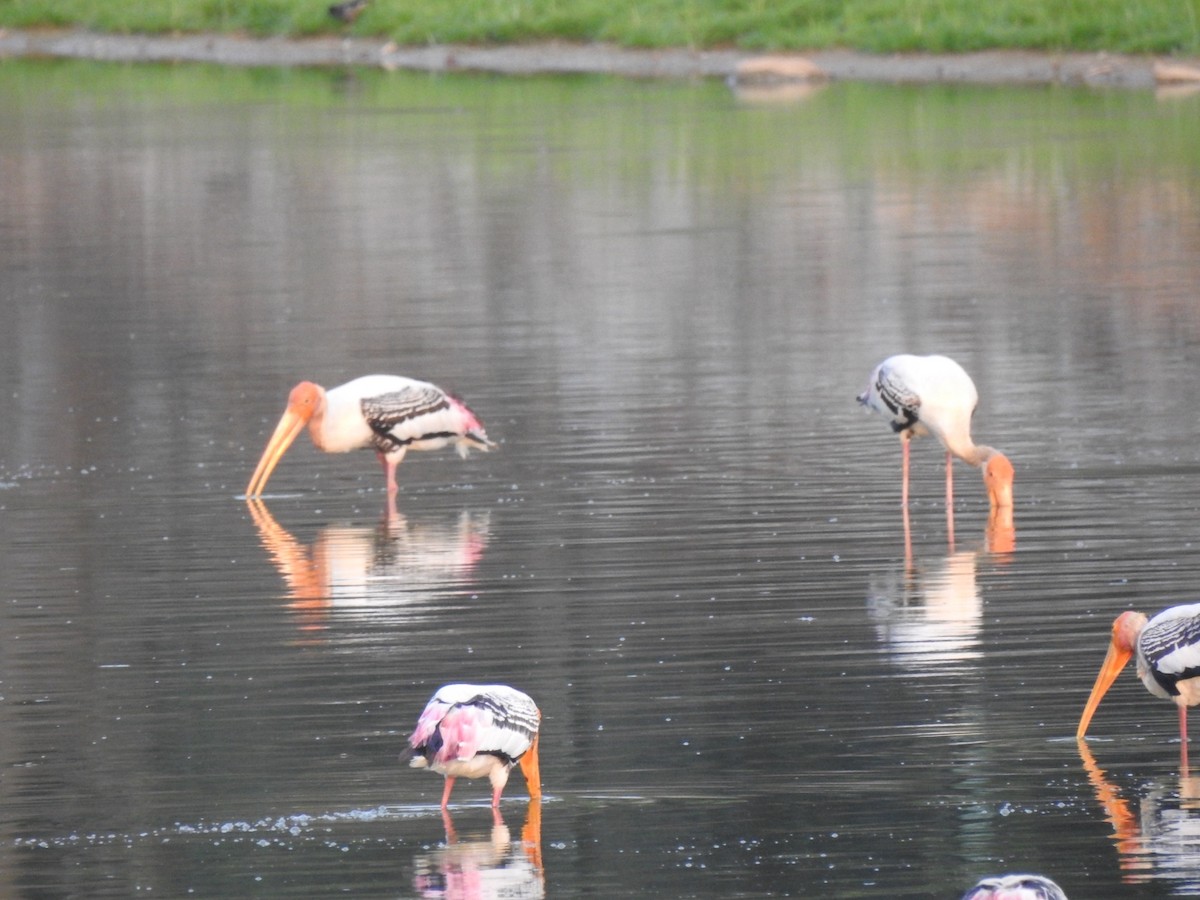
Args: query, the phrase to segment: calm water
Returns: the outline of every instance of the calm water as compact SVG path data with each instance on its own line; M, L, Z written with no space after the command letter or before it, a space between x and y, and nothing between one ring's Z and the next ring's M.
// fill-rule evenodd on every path
M719 84L6 62L0 65L0 734L0 893L5 896L806 897L956 897L981 874L1028 869L1052 874L1075 900L1200 895L1200 781L1181 776L1175 714L1126 673L1099 711L1083 753L1072 736L1117 612L1200 599L1200 451L1192 409L1200 374L1200 95L834 85L784 104L735 95ZM331 386L375 370L428 378L465 396L502 447L488 456L414 455L401 466L400 519L385 523L381 472L369 454L328 457L299 442L279 467L261 506L239 498L292 383L306 377ZM896 440L853 402L874 362L895 351L950 353L971 370L982 394L976 437L1008 452L1019 472L1014 528L990 527L979 475L960 465L954 543L948 539L939 449L915 447L911 554L904 552ZM441 779L397 766L400 746L433 689L450 680L507 681L532 693L543 709L543 807L529 810L517 775L495 822L482 784L460 785L449 823L438 813Z

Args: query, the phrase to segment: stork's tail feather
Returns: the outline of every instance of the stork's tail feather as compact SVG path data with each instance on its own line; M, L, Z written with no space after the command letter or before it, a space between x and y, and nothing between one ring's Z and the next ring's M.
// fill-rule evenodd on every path
M467 433L466 438L484 452L497 447L497 444L489 440L485 432L480 431L471 431Z
M481 431L469 431L464 433L456 448L460 456L464 458L468 456L469 450L473 448L485 452L497 448L496 444L490 441L485 433Z

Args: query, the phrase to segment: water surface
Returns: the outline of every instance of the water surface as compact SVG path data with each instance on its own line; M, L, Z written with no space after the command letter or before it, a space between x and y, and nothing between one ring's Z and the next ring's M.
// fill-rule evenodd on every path
M1117 612L1195 600L1199 454L1189 400L1200 388L1200 97L1113 92L833 85L783 104L734 94L719 83L129 66L23 61L0 64L0 374L0 729L0 874L7 896L666 896L956 897L982 874L1029 869L1052 875L1074 899L1199 894L1195 780L1180 773L1175 713L1125 674L1098 713L1082 751L1072 736ZM376 370L427 378L466 397L501 448L489 455L413 454L400 468L399 516L389 522L380 470L369 454L326 456L299 442L276 471L262 504L239 498L292 384L305 377L330 386ZM853 402L875 362L898 351L950 353L973 374L982 398L975 433L1012 456L1018 476L1012 528L989 521L979 474L959 464L953 542L944 510L942 453L917 445L908 550L898 507L899 443ZM398 767L396 756L421 707L441 682L509 681L542 706L544 804L529 809L517 775L495 820L483 785L459 785L449 821L439 813L440 779Z

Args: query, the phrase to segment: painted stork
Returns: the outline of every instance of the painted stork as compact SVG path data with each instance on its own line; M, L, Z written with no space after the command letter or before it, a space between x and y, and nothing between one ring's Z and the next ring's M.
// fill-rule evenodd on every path
M493 788L492 807L497 807L513 766L519 762L532 801L541 799L538 753L538 736L541 714L533 700L522 692L506 685L450 684L440 687L424 709L401 757L413 767L430 769L446 777L441 807L446 808L457 777L477 778L487 776Z
M993 448L973 443L970 432L972 416L979 399L973 380L958 363L944 356L919 356L903 354L889 357L874 368L865 391L857 398L860 403L888 419L893 431L900 435L902 450L902 506L907 508L909 475L909 443L913 436L934 435L946 450L946 499L948 512L953 504L952 461L954 456L982 470L992 509L1012 507L1013 468L1007 457Z
M1136 653L1136 674L1150 693L1157 697L1174 700L1178 708L1182 764L1187 767L1187 707L1200 704L1200 603L1167 608L1148 620L1144 612L1125 611L1114 620L1111 643L1080 720L1076 737L1082 739L1101 700L1124 667Z
M289 395L288 404L261 457L246 490L247 499L259 498L275 466L306 424L315 447L330 454L368 448L374 449L385 470L389 497L398 492L394 472L408 450L431 450L453 445L464 458L472 447L485 451L495 446L487 437L482 423L462 401L432 384L400 376L368 375L328 390L305 380L294 387Z
M1058 885L1044 876L1025 874L1012 874L998 877L991 877L983 879L963 896L962 900L1067 900L1065 893Z

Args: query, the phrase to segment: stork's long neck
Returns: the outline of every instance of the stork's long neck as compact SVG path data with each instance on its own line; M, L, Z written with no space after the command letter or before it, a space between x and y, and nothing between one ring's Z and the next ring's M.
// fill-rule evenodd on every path
M999 455L999 451L991 447L983 445L977 445L969 443L963 448L949 447L950 451L956 456L973 466L980 467L993 457Z
M325 439L324 428L327 403L323 390L307 425L311 440L316 447L323 451L327 451L327 443Z

